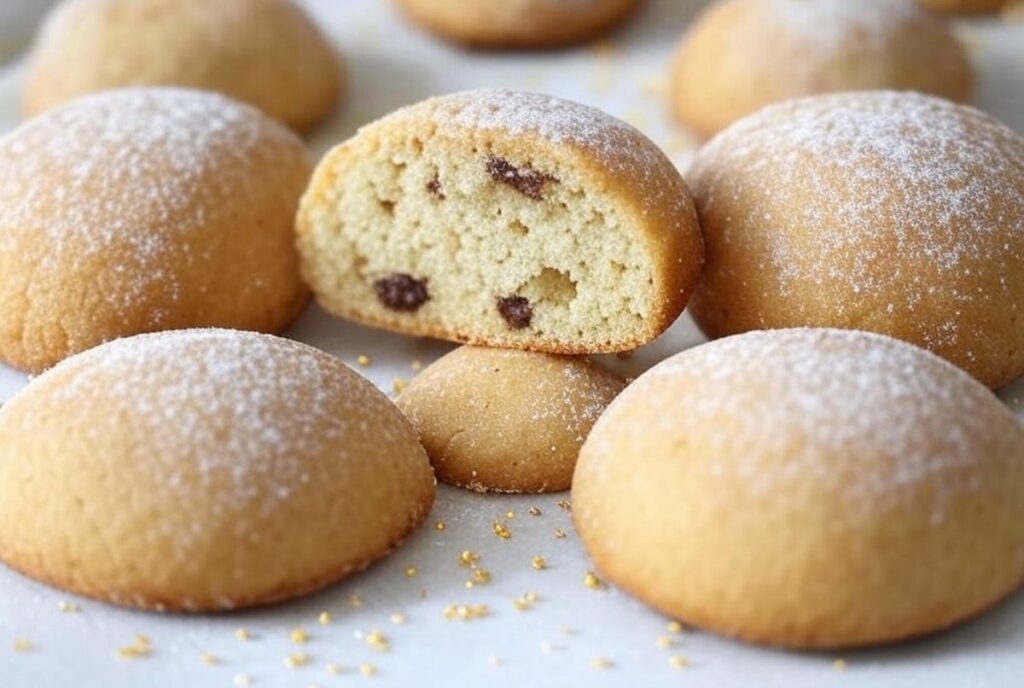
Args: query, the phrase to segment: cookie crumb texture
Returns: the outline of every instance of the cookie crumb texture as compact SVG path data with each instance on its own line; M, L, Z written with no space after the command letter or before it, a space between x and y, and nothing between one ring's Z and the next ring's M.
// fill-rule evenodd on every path
M233 609L284 600L319 588L361 569L396 546L422 522L431 508L436 488L428 460L406 418L380 392L333 357L305 345L265 335L224 330L186 330L120 339L68 359L40 376L0 410L0 559L13 568L56 587L122 605L156 610L209 611Z
M626 385L620 377L582 358L509 350L463 347L443 356L413 380L396 402L415 427L441 481L481 492L553 492L569 489L578 453L596 419Z
M338 315L396 331L471 343L566 353L628 350L655 338L681 313L700 270L703 249L689 192L670 161L637 130L594 109L547 96L507 91L481 90L432 99L404 109L366 127L323 159L302 204L298 222L303 274L324 307Z

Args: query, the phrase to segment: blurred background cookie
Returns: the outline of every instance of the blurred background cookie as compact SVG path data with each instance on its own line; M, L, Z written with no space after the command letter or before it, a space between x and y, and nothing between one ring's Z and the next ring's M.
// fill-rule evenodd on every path
M912 0L721 0L712 4L698 17L683 38L672 63L671 103L677 119L705 137L770 103L823 92L886 89L923 91L959 101L970 99L974 77L965 51L942 20L919 8Z
M744 640L797 648L832 648L878 644L935 632L982 612L1018 588L1024 575L1024 431L1015 416L989 391L954 366L916 347L879 335L835 330L779 330L741 335L690 349L665 361L638 378L602 415L581 451L573 482L573 513L578 532L603 574L668 616Z
M23 109L30 116L83 94L122 86L171 85L217 91L257 107L270 116L298 130L308 130L334 109L339 93L339 57L305 11L289 0L64 0L47 19L32 51L24 86Z
M435 34L448 40L478 48L547 48L577 43L600 35L623 21L643 4L644 0L497 0L397 0L398 5L410 19Z
M216 611L264 604L301 595L359 570L395 547L421 523L431 508L436 488L428 460L409 423L383 394L331 356L306 345L265 335L222 330L190 330L121 339L71 358L44 374L0 410L0 558L13 569L66 590L118 604L155 610Z
M286 327L305 304L309 293L301 281L294 241L294 214L311 168L300 138L254 109L209 92L168 88L142 88L110 91L86 97L40 115L0 138L0 360L27 371L39 371L70 355L114 338L145 332L197 326L219 326L275 332Z
M439 359L416 377L396 401L416 429L441 481L482 492L551 492L569 489L579 449L600 413L625 386L623 379L581 358L508 350L462 347Z
M1007 0L915 0L921 5L933 11L948 13L978 13L993 12L997 11L1006 4Z
M974 108L915 93L878 91L810 97L770 106L726 129L697 154L689 175L707 247L707 264L691 305L692 316L707 335L713 338L755 329L821 325L885 333L934 351L994 388L1024 374L1024 139L999 122Z

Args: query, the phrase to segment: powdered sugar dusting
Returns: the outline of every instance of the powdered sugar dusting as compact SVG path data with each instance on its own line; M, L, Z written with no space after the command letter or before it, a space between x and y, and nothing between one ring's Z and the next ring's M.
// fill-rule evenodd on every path
M146 481L153 493L138 497L159 504L187 503L197 494L216 492L216 499L205 499L218 514L270 513L303 485L325 479L323 457L331 457L331 471L359 458L348 454L348 447L368 439L372 431L375 442L414 447L412 432L386 397L331 356L306 345L266 335L228 330L184 330L120 339L67 359L36 379L31 387L0 410L0 418L13 414L24 426L16 430L27 435L54 432L52 414L21 414L17 409L39 387L49 388L48 407L60 409L62 425L81 431L80 412L91 420L81 441L88 445L116 443L116 456L91 456L91 469L117 472L124 462L140 464L153 476ZM174 537L185 540L199 535L209 524L197 520ZM376 418L372 430L366 424Z
M762 273L778 277L773 298L788 299L797 288L826 287L821 293L843 293L834 306L839 317L878 308L874 301L886 298L889 315L912 317L925 298L962 305L964 312L981 301L1006 297L962 287L962 278L985 270L1008 269L1024 261L1024 140L987 114L940 99L912 93L868 92L805 98L772 106L739 122L712 140L696 158L690 177L711 253L729 243L764 247ZM924 335L930 346L950 345L965 335L952 316ZM913 257L913 270L900 269L899 261ZM792 307L798 311L804 306L794 300Z
M817 484L847 500L851 514L869 517L872 509L896 499L925 482L935 487L937 520L943 518L944 500L961 491L981 489L982 465L1024 450L1024 438L1017 420L986 388L952 365L926 351L884 336L852 331L795 329L754 332L719 340L683 352L652 368L618 397L595 427L592 440L599 445L591 458L607 460L611 449L601 446L620 411L638 403L651 410L647 426L636 425L632 431L662 437L664 443L697 441L706 453L702 463L711 474L743 483L752 495L781 495Z
M302 145L295 136L250 108L213 93L173 88L136 88L106 92L86 97L32 119L0 140L0 255L39 246L38 267L43 270L58 262L64 268L98 257L116 262L110 268L121 276L124 293L111 293L109 297L129 303L151 285L160 284L171 301L179 285L167 267L181 264L190 239L224 210L226 198L253 203L256 185L248 181L253 170L268 167L267 160L293 160Z
M841 51L872 51L884 46L901 34L907 24L922 20L928 16L913 0L859 0L769 0L767 10L778 23L785 27L792 40L803 48L823 52L837 53ZM762 28L761 35L766 35Z

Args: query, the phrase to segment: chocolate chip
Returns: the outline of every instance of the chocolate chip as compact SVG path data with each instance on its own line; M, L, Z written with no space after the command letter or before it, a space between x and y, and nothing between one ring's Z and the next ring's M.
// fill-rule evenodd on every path
M395 273L390 276L378 279L373 284L378 298L383 305L392 310L403 312L416 312L429 298L426 279L418 279L406 273Z
M444 200L445 196L441 189L440 182L436 176L426 184L426 190L435 197L440 200Z
M521 193L534 200L542 200L542 191L546 183L557 181L554 177L537 171L528 166L518 168L508 161L497 156L492 155L488 157L486 168L490 176L496 181L511 186Z
M497 299L497 308L499 312L509 326L514 329L522 329L530 325L532 317L532 307L527 298L520 296L510 296Z

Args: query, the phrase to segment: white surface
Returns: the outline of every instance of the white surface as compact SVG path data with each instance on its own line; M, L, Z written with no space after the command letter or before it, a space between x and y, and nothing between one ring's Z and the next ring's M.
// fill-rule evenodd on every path
M335 686L371 680L368 685L614 686L805 687L1017 686L1024 675L1024 595L1017 595L976 621L929 639L879 650L843 654L848 669L835 671L832 654L795 654L747 646L694 631L678 637L672 649L656 647L667 621L615 589L592 591L581 580L590 565L565 513L554 502L568 495L515 497L479 496L442 486L429 524L389 559L317 595L266 610L218 616L170 616L127 611L65 595L0 568L0 687L5 688L64 686L231 686L237 673L250 676L253 686ZM670 125L657 92L674 42L697 3L657 0L605 50L585 48L546 54L476 55L449 48L403 25L382 0L311 0L315 10L341 47L349 64L349 95L342 113L311 142L318 151L346 137L362 122L431 94L484 85L541 90L591 103L637 123L682 163L689 140ZM312 307L289 334L334 353L352 365L360 353L374 357L372 366L358 369L388 391L394 378L410 378L413 358L429 362L450 347L381 333L338 321ZM1024 30L975 24L964 28L981 71L980 104L1024 132ZM685 319L666 336L628 362L614 362L632 373L700 339ZM19 72L0 73L0 130L15 125ZM494 582L469 590L463 586L470 572L456 564L463 548L478 551ZM442 619L445 605L459 602L488 604L491 616L466 623ZM138 632L152 638L153 655L132 661L117 660L115 650L131 643ZM392 640L390 653L376 653L353 634L380 628ZM0 399L8 399L25 381L23 375L0 367ZM531 590L542 598L530 612L515 611L511 600ZM311 661L304 667L289 670L282 661L294 652L307 652ZM291 644L288 631L300 625L312 634L306 646ZM1003 397L1020 412L1023 383L1003 391ZM490 530L495 518L507 523L513 536L500 541ZM362 679L355 667L369 660L380 670L376 678ZM682 671L669 668L668 657L683 654L692 664ZM534 571L529 562L537 553L548 559L550 570ZM255 637L246 643L235 639L233 631L244 625ZM31 641L32 650L16 653L11 647L17 637ZM60 600L77 601L80 613L61 613ZM399 610L408 616L406 625L392 625L388 615ZM333 624L320 626L316 616L325 609L333 614ZM614 664L603 672L590 665L599 656ZM328 661L347 668L341 676L325 671ZM347 604L352 593L364 597L361 609ZM201 663L202 652L219 658L213 667ZM403 573L412 564L420 571L413 579ZM556 527L569 533L564 540L552 537ZM528 516L529 506L539 506L542 516ZM442 533L431 526L440 519L448 525Z

